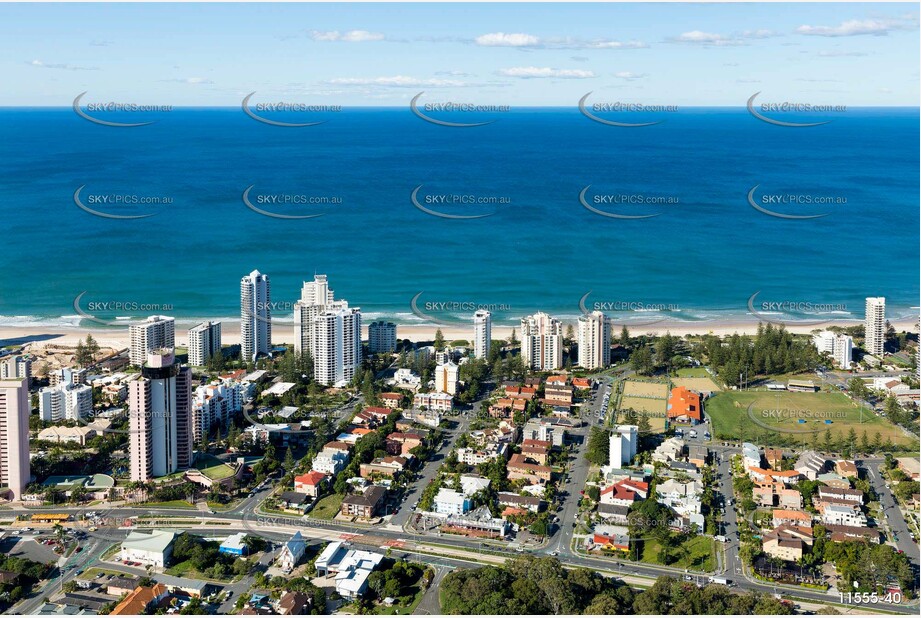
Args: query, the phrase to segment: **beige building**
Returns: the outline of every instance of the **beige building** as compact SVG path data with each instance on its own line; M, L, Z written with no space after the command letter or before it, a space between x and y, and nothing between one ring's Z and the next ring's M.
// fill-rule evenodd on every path
M132 365L139 366L146 362L148 353L161 348L173 348L175 344L175 318L164 316L152 316L140 324L131 324L129 328L130 350L130 361Z
M600 311L595 311L590 314L581 316L578 320L578 364L586 369L596 369L606 367L610 364L611 338L611 329L610 322L605 314Z
M543 312L538 312L533 315L521 319L521 354L525 363L529 368L540 371L547 371L562 368L562 323Z
M885 297L867 297L865 308L865 338L864 349L867 353L881 358L884 351L885 338L886 332L885 301Z
M147 362L142 368L141 378L130 383L128 400L130 413L129 424L129 446L131 481L145 481L173 473L190 467L192 454L191 371L186 367L181 367L175 360L172 349L149 353Z
M457 394L457 389L459 378L459 366L449 360L447 363L437 365L435 371L435 391L449 394L453 396Z
M29 424L30 408L28 388L28 377L0 379L0 486L8 488L8 495L14 500L21 499L24 489L31 479L29 452Z

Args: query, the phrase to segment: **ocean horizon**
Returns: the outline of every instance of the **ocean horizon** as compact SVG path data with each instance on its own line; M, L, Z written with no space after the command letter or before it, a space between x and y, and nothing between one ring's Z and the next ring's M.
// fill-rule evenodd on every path
M831 120L827 125L803 128L777 127L752 117L744 107L681 107L675 112L605 114L605 118L660 125L628 128L606 126L584 117L576 107L513 107L505 113L426 112L432 117L457 122L494 121L486 126L455 128L426 123L404 107L343 107L340 113L264 113L285 122L326 121L313 127L278 127L256 122L237 108L175 108L163 113L93 113L110 121L156 121L144 127L100 127L65 108L0 108L0 209L8 247L0 260L0 326L94 326L82 313L106 320L129 320L162 313L183 321L239 315L239 279L256 268L271 278L274 314L286 318L304 280L326 273L336 296L362 308L366 322L381 317L409 325L425 323L425 315L458 325L479 306L492 308L496 325L514 325L520 317L541 309L568 322L596 307L625 323L659 319L688 322L757 320L759 315L806 322L812 319L861 320L866 296L886 296L889 320L917 317L919 282L912 264L918 254L918 107L862 107L837 113L782 115L784 121Z

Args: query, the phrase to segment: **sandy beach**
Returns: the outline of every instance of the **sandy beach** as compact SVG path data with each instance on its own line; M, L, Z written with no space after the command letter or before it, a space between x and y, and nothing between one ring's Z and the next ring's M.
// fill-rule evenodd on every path
M40 348L47 344L58 346L74 346L91 333L100 346L121 349L128 347L129 340L127 328L71 328L7 327L0 324L0 346L31 344L30 348ZM663 321L640 326L628 326L632 335L645 334L660 335L667 332L678 336L711 334L721 336L740 334L755 334L758 325L757 321L724 321L702 322ZM418 342L433 341L436 331L440 328L446 340L470 340L473 334L472 326L406 325L397 325L397 338ZM842 320L819 324L802 325L786 324L787 330L797 334L804 334L830 326L854 326L862 323L855 320ZM240 343L239 322L222 322L222 341L224 345L235 345ZM293 343L293 327L289 324L273 325L272 342L279 345ZM918 332L918 320L901 320L891 323L897 331ZM505 339L511 334L512 327L494 325L492 329L492 339ZM188 329L176 328L176 346L185 347L188 342ZM620 331L620 323L613 327L615 337ZM363 337L367 338L367 325L363 329Z

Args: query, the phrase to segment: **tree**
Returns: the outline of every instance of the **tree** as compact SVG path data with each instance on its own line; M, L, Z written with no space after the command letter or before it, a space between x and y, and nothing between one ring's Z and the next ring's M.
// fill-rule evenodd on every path
M589 463L600 466L608 465L609 453L609 435L607 431L598 427L593 426L590 431L585 456L586 459Z
M294 470L296 463L290 445L286 451L283 467L284 471L290 472Z
M443 334L440 328L436 330L434 342L433 344L436 350L440 351L444 349L445 345L445 342Z
M641 346L632 352L630 358L631 366L634 371L643 375L648 375L652 373L655 365L653 360L652 353L647 346Z
M623 325L621 330L619 342L624 348L628 348L630 344L630 336L629 331L626 325Z

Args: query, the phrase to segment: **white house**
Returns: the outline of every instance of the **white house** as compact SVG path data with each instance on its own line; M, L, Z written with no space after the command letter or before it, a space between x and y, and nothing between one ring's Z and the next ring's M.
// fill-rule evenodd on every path
M318 576L334 576L336 592L346 599L354 599L360 597L367 589L367 580L370 575L380 564L384 556L376 553L361 550L347 549L340 540L329 544L317 558L315 562L315 566Z
M284 544L280 550L276 560L278 567L284 572L289 573L295 568L305 553L306 547L306 543L299 531L293 535L291 539Z

